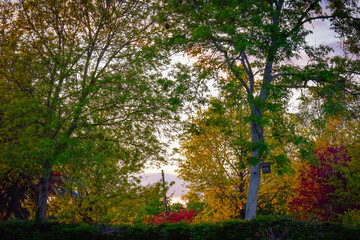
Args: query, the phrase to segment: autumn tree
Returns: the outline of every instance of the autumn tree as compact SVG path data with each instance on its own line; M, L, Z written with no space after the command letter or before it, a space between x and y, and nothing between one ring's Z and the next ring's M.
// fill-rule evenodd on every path
M359 211L359 177L357 173L359 170L359 158L357 153L359 144L359 120L342 116L324 118L324 127L320 127L321 124L317 121L313 121L307 122L308 126L304 133L316 139L316 154L318 161L307 163L303 163L298 172L298 178L295 190L295 194L290 203L291 208L299 218L314 218L322 220L338 220L348 216L348 223L355 221Z
M13 2L1 1L2 16L0 34L0 65L1 97L1 158L3 163L23 171L31 168L41 176L39 180L40 190L38 205L38 217L45 218L50 174L53 168L65 166L69 168L86 163L86 170L80 174L95 172L89 175L89 179L106 181L106 175L112 168L96 169L104 165L115 164L114 170L124 178L141 169L145 162L163 159L161 155L164 145L158 138L159 129L166 129L167 124L175 121L178 108L182 105L182 96L191 96L184 83L190 79L179 74L177 81L165 77L157 70L169 62L165 51L158 49L154 43L162 36L155 22L156 12L156 2L144 0L138 1L80 1L76 0L62 1L22 0Z
M187 133L182 137L181 148L182 158L179 159L179 177L186 181L190 190L188 197L190 197L189 201L192 201L191 196L201 195L201 201L205 204L205 208L197 218L201 218L204 221L213 221L226 220L238 216L243 215L243 208L248 174L246 170L246 157L248 153L247 138L249 137L244 132L246 123L244 118L239 116L244 114L245 109L238 105L230 109L225 107L220 99L210 99L210 106L208 110L198 110L197 115L192 118L189 124Z
M248 132L249 124L248 114L250 110L243 102L246 97L243 91L238 89L237 80L231 77L219 83L220 92L218 98L210 98L208 108L198 110L197 114L191 118L189 123L180 143L182 156L179 160L179 176L187 182L190 190L186 197L191 202L195 201L204 203L204 210L196 217L197 221L209 221L214 222L239 217L244 218L245 213L246 193L249 176L249 168L251 164L249 157L251 153L251 138ZM272 214L285 213L287 209L287 203L291 190L293 172L291 163L283 159L282 154L286 148L290 149L294 148L287 140L286 131L278 132L281 130L275 127L267 129L270 134L265 136L273 151L274 157L266 160L271 161L272 173L262 177L261 184L262 188L259 195L259 208L263 214ZM281 125L291 126L291 123L284 123L293 118L283 113ZM294 149L294 154L287 156L294 159L299 153ZM269 113L268 117L273 117ZM278 135L282 135L281 140Z
M357 81L359 65L358 51L359 43L359 8L356 1L345 1L331 0L323 2L319 0L300 1L296 0L246 1L217 1L187 0L183 1L171 1L166 5L169 11L168 15L163 16L164 25L173 30L170 41L171 44L180 45L191 56L196 60L196 64L203 67L205 73L210 70L220 73L220 76L228 75L238 79L239 85L246 93L246 103L250 111L249 117L251 125L248 130L251 135L251 167L246 208L246 219L256 218L256 213L260 180L260 165L273 151L266 142L264 135L265 126L277 122L267 121L266 114L281 111L286 111L293 89L304 89L308 96L312 95L319 98L321 111L345 114L349 112L355 113L359 105L347 103L355 103L359 92L359 85ZM312 32L307 26L312 23L316 24L318 20L325 20L330 22L331 26L341 37L345 38L344 47L346 54L337 54L329 55L333 50L332 46L312 46L306 39ZM309 158L312 154L312 149L302 148L303 158ZM300 146L305 139L297 137L293 134L293 144ZM308 59L300 64L299 59Z
M291 209L297 216L306 219L311 219L313 218L325 221L338 219L339 215L343 215L346 210L358 209L359 205L354 204L343 194L350 190L347 184L348 180L341 170L345 167L349 167L349 163L351 162L351 158L344 146L335 147L333 146L328 146L324 148L317 149L315 153L319 159L319 165L307 165L303 167L300 173L299 184L295 190L295 197L290 201Z

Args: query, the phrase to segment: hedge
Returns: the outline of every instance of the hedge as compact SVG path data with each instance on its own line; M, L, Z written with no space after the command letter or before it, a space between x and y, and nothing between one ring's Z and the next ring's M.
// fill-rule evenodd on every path
M5 240L70 240L74 239L79 240L95 240L99 239L104 240L196 240L222 240L277 239L281 240L302 239L310 240L315 239L324 239L328 240L337 239L360 239L360 226L352 227L334 223L323 223L304 221L300 221L289 218L260 218L250 221L237 220L219 223L220 224L209 224L189 225L184 223L170 224L164 224L156 226L145 225L129 226L117 226L74 224L63 224L55 222L40 222L15 220L0 222L0 239Z

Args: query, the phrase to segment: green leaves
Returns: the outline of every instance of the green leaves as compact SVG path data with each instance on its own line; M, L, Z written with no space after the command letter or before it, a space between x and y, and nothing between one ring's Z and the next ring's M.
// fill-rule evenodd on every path
M9 45L1 45L0 62L0 79L4 86L1 92L11 89L10 93L1 103L0 113L1 121L0 131L5 133L0 149L4 164L15 167L15 163L38 166L38 173L43 167L50 171L54 166L69 172L68 178L78 179L85 187L78 186L83 196L94 190L89 198L80 199L77 203L87 205L94 201L105 203L96 188L110 188L111 184L103 176L110 175L113 181L116 177L128 180L128 176L140 170L146 162L162 161L165 144L159 141L158 136L159 130L171 124L173 128L179 118L178 113L184 102L191 98L190 74L186 72L180 73L174 79L161 73L159 67L169 63L169 53L158 47L162 42L155 43L163 34L151 19L156 20L158 9L155 4L145 0L139 2L125 1L120 4L115 1L98 2L56 1L49 3L29 0L10 5L15 13L7 12L9 24L5 30L12 34L13 38L8 38ZM75 174L87 174L88 178L79 177ZM69 183L67 191L73 191L73 186ZM114 172L109 165L119 167ZM11 59L12 64L8 64L6 59ZM67 196L68 201L74 196Z
M196 28L195 28L193 32L193 38L197 40L198 39L206 39L211 37L212 35L211 29L205 26L200 26Z

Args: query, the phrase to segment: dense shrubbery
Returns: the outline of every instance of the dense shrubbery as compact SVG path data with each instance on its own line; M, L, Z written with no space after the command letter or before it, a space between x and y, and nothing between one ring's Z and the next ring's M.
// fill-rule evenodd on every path
M179 211L171 212L162 212L156 216L149 220L151 221L148 222L155 224L155 225L163 223L175 223L182 222L191 223L196 216L197 214L192 210L190 210L188 211L181 207Z
M280 218L276 219L272 218L260 218L250 221L242 221L242 220L223 222L219 224L210 224L190 225L185 223L167 224L163 224L152 226L148 225L126 226L120 226L116 227L100 225L89 225L61 224L54 222L9 221L5 222L0 222L0 235L3 240L41 239L52 240L83 239L90 240L94 239L141 240L211 240L224 239L228 240L251 239L305 239L309 240L314 239L356 239L360 234L360 226L353 227L332 223L322 223L303 221L298 221L287 218Z
M12 221L0 222L0 233L1 239L6 240L17 240L34 239L60 240L75 239L80 240L84 239L88 240L99 239L107 239L102 236L101 232L97 230L93 226L82 224L62 224L55 222L38 222L32 221L10 220Z

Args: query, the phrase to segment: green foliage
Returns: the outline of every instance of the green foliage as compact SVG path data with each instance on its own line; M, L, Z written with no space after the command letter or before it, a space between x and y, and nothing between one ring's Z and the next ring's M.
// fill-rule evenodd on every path
M0 234L2 235L2 239L7 240L12 240L19 239L17 240L34 239L38 240L47 239L61 240L72 239L88 239L92 240L99 239L107 239L105 235L104 237L100 232L95 230L92 226L86 225L65 225L54 222L44 222L22 221L17 221L12 221L2 222L0 225Z
M276 218L272 217L264 218L259 217L258 219L250 221L235 221L223 222L215 225L213 224L189 225L182 223L153 226L144 225L111 227L103 225L89 225L61 224L54 222L9 221L0 223L0 233L3 240L24 239L47 239L51 240L84 239L96 239L141 240L145 239L152 240L215 240L226 239L230 240L241 239L277 239L281 240L290 239L330 240L353 239L360 233L360 227L350 227L338 224L297 221L285 217L281 218Z
M214 222L231 219L237 217L244 218L244 213L246 192L248 183L248 172L251 164L259 160L250 156L253 151L258 150L263 153L262 161L271 163L272 173L263 175L260 184L258 214L285 214L288 209L287 202L292 190L296 162L302 155L301 149L310 150L312 142L295 133L296 125L296 120L292 114L287 114L283 109L274 112L265 110L264 115L269 122L262 127L267 131L264 135L266 142L260 142L252 143L249 133L251 128L249 115L251 115L244 91L238 88L240 82L233 78L228 78L219 83L220 91L218 97L210 99L208 108L198 110L197 115L192 118L180 143L182 156L179 160L179 176L187 182L190 189L186 197L192 204L197 204L200 211L196 222Z
M50 208L53 215L67 222L74 215L77 222L130 222L135 209L139 209L138 214L149 214L159 209L158 191L147 203L136 201L145 198L146 190L138 188L136 181L130 177L141 170L147 162L164 160L166 145L159 140L158 132L171 133L180 120L179 110L188 107L187 102L196 99L199 104L209 103L211 110L200 116L192 126L194 141L189 144L193 151L202 149L206 160L212 159L220 171L212 177L208 167L205 172L219 187L222 183L233 196L231 178L223 178L231 167L233 175L246 172L246 167L270 159L279 175L291 172L290 159L312 159L312 141L297 136L296 119L287 109L291 95L291 88L304 88L301 117L320 125L324 123L323 117L342 114L351 117L357 116L359 91L358 78L359 68L358 53L359 28L355 0L326 2L330 16L325 15L318 0L300 1L296 0L280 1L173 1L127 0L123 1L25 0L24 1L1 1L0 58L0 167L16 171L36 177L40 186L39 201L40 217L44 218L48 195L50 172L54 169L61 171L64 181L56 198L51 201ZM335 31L345 39L344 50L354 56L330 56L331 46L310 47L305 38L311 32L303 26L317 18L330 20ZM211 78L220 81L219 87L227 93L219 100L206 101L201 94L205 87L201 84ZM165 71L174 49L186 51L196 62L192 68L179 64L170 72ZM205 151L198 146L207 135L217 143ZM289 63L304 53L309 57L306 67ZM235 196L233 207L241 212L239 201L243 204L244 186L240 186L241 197ZM26 190L15 196L23 204ZM232 155L227 164L221 163L226 155ZM314 108L320 110L320 117L313 113ZM353 186L359 186L354 177ZM242 115L238 113L238 109L244 110ZM232 208L228 215L235 214ZM255 183L255 192L259 186ZM320 106L315 108L313 102Z
M195 94L197 84L193 84L189 70L180 73L175 71L167 75L161 72L169 63L169 53L153 42L164 34L155 27L157 2L145 0L139 2L127 1L86 2L82 1L39 1L27 0L15 2L1 2L2 15L0 37L0 69L0 163L3 167L22 169L38 177L41 187L39 205L41 218L45 217L47 198L47 186L52 168L60 170L66 178L62 186L63 194L57 201L61 206L55 215L67 216L84 214L87 222L102 219L101 212L109 212L109 198L119 198L123 189L131 189L123 195L136 195L130 177L142 169L145 163L164 160L164 156L166 144L160 141L158 134L161 130L172 135L167 129L174 129L179 119L179 111ZM96 215L89 216L84 209L88 209L95 202Z
M274 162L278 163L279 169L286 169L291 164L288 155L295 149L302 158L306 157L312 159L311 151L311 141L305 141L300 145L296 138L293 118L287 118L288 109L293 89L302 89L305 95L317 100L317 106L313 105L309 109L320 111L319 115L311 114L314 120L320 120L325 116L343 115L352 116L358 115L359 77L359 54L353 50L358 48L359 27L353 25L358 22L357 13L359 9L355 0L345 1L327 1L323 4L319 0L301 1L296 0L280 1L172 1L166 6L169 14L168 20L175 34L180 32L187 41L180 43L187 52L196 59L195 64L206 71L212 71L218 74L216 79L233 78L237 80L236 91L242 89L245 97L234 98L234 102L246 104L250 111L247 117L252 127L247 131L251 136L251 144L252 156L247 157L253 168L251 172L247 211L248 220L256 216L256 202L259 185L259 162L264 161L269 156L274 156ZM311 46L306 37L313 33L305 26L318 19L326 19L331 22L331 27L342 37L349 37L350 41L345 41L345 52L354 54L354 58L347 56L331 56L332 46ZM293 60L303 58L308 62L301 65ZM272 151L281 150L288 153L273 155ZM297 144L297 149L292 148L291 144ZM272 142L276 138L280 142Z
M349 210L343 214L343 215L339 217L344 224L352 226L360 226L360 210L356 209L352 210Z

